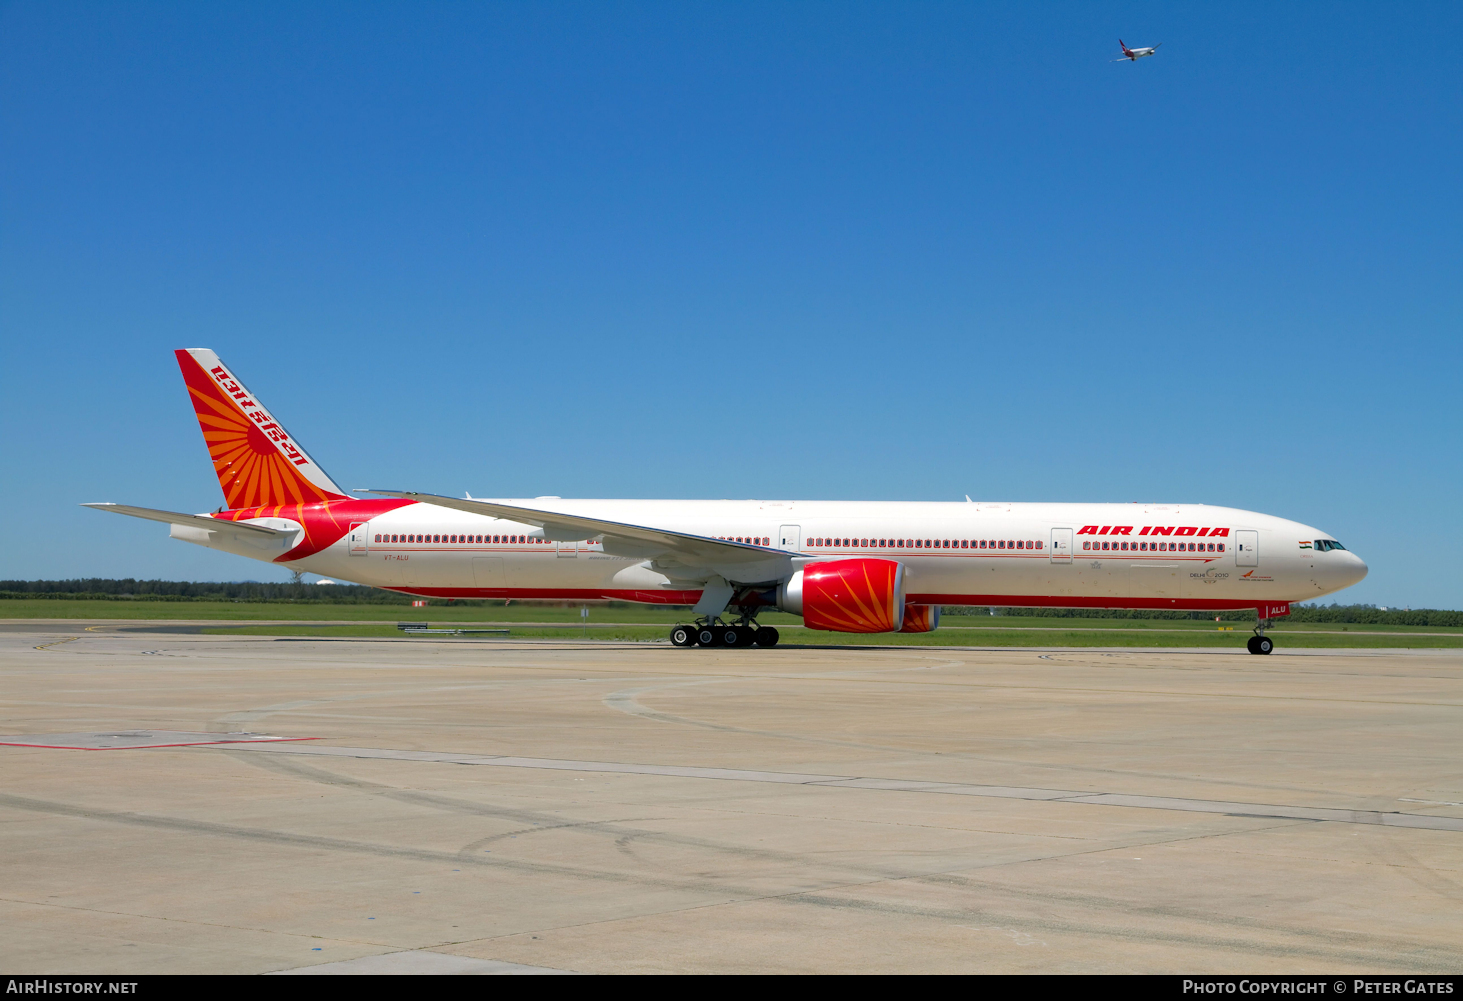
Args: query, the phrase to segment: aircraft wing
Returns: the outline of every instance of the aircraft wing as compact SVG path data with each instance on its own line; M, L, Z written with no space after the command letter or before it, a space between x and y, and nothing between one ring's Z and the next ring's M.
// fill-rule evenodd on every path
M778 549L673 531L468 498L455 498L416 492L373 489L365 492L412 500L446 508L541 527L546 538L556 541L573 541L602 536L607 553L654 559L659 566L713 571L733 580L752 581L771 580L792 573L791 554Z
M279 530L248 523L215 519L206 515L193 515L106 502L98 503L87 503L80 506L166 523L182 525L216 531L237 531L247 534L257 534L262 537L281 537L295 534L295 530Z

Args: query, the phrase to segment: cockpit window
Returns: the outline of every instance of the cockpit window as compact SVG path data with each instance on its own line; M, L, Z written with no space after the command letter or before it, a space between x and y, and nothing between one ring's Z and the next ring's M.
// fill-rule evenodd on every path
M1345 546L1334 540L1321 539L1323 540L1314 540L1314 551L1344 550Z

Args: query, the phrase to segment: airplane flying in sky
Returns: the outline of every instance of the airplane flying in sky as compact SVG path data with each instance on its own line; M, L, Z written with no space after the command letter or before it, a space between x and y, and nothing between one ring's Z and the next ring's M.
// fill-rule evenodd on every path
M1362 580L1367 565L1324 532L1297 522L1241 510L1192 504L956 503L897 502L490 499L379 489L360 499L341 489L210 349L186 349L175 353L227 503L212 514L190 514L108 503L85 506L170 524L171 538L296 569L423 597L619 600L694 607L693 621L676 626L670 638L677 646L773 646L778 630L756 623L760 611L773 608L801 615L808 628L855 633L932 631L944 605L1203 610L1257 609L1258 622L1249 652L1269 654L1268 620L1289 614L1289 603L1324 596Z
M1157 49L1162 43L1149 47L1144 47L1131 49L1120 39L1120 46L1123 53L1123 57L1112 61L1135 61L1140 58L1151 56L1155 55Z

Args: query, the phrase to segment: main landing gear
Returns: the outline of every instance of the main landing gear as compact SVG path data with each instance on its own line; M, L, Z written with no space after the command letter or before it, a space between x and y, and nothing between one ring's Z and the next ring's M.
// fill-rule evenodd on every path
M1247 649L1250 654L1261 655L1268 655L1274 650L1274 642L1263 633L1270 624L1270 619L1260 619L1254 629L1255 634L1247 642Z
M679 624L672 629L670 636L671 643L678 647L702 646L735 648L757 646L768 648L775 646L780 638L779 631L772 627L760 627L750 618L744 616L733 624L725 624L719 617L689 625Z

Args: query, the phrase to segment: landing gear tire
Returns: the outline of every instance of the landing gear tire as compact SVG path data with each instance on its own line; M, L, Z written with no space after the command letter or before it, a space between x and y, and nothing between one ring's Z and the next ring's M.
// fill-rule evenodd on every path
M770 648L776 646L780 638L779 631L772 627L759 627L755 633L755 643L759 646L765 648Z
M695 634L691 627L679 625L671 630L670 640L675 647L688 647L693 646L697 642Z
M699 629L696 634L696 640L698 644L704 647L711 647L719 645L719 638L718 631L708 626Z
M1271 653L1274 647L1273 641L1269 637L1263 636L1254 636L1249 639L1247 643L1247 648L1249 653L1259 655L1267 655Z
M735 648L747 645L744 640L744 631L738 627L723 627L718 630L720 645L730 648Z

